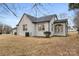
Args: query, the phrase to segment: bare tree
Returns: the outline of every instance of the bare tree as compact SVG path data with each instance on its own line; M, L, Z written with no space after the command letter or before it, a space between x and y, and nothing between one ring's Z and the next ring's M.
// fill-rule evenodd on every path
M74 23L77 28L78 34L79 32L79 12L78 10L74 19Z
M0 24L0 34L5 34L3 33L8 34L11 32L12 28L11 26L1 23Z
M73 10L75 13L74 23L77 28L78 33L79 35L79 3L69 3L69 10Z

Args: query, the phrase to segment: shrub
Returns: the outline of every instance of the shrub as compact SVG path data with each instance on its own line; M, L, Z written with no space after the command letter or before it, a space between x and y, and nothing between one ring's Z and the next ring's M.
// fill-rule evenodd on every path
M46 31L44 33L47 39L48 37L49 39L51 32L47 31Z

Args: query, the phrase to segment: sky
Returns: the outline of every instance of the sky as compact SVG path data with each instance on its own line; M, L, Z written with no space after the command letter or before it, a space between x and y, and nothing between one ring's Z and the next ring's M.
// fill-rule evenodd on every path
M17 17L12 14L5 6L6 5L0 4L0 22L4 23L13 27L17 27L16 26L20 20L22 16L24 13L29 14L36 17L40 17L44 16L49 15L57 14L58 18L59 19L63 19L67 18L68 20L69 25L73 26L73 20L74 12L73 11L69 11L68 8L69 10L68 5L67 3L55 3L49 4L51 3L47 4L49 3L45 4L40 3L42 4L40 5L38 5L39 10L38 8L38 10L34 8L32 8L34 4L32 3L14 3L16 4L9 3L11 4L7 4L10 9L17 15ZM37 14L36 16L36 11L34 10L37 10Z

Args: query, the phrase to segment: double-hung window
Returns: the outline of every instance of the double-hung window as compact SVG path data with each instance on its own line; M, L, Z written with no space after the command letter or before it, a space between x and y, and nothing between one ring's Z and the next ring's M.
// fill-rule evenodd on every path
M27 31L27 24L24 24L23 27L23 31Z

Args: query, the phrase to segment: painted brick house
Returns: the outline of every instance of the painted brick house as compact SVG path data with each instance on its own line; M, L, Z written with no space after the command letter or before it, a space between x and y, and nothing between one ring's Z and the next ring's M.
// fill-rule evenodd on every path
M58 20L57 15L53 14L55 15L51 15L40 17L38 18L24 13L18 24L17 24L15 29L13 30L16 30L12 32L14 33L15 32L18 34L16 35L29 36L45 36L44 32L47 31L51 32L51 36L67 36L67 31L68 33L67 26L68 24L67 19Z

